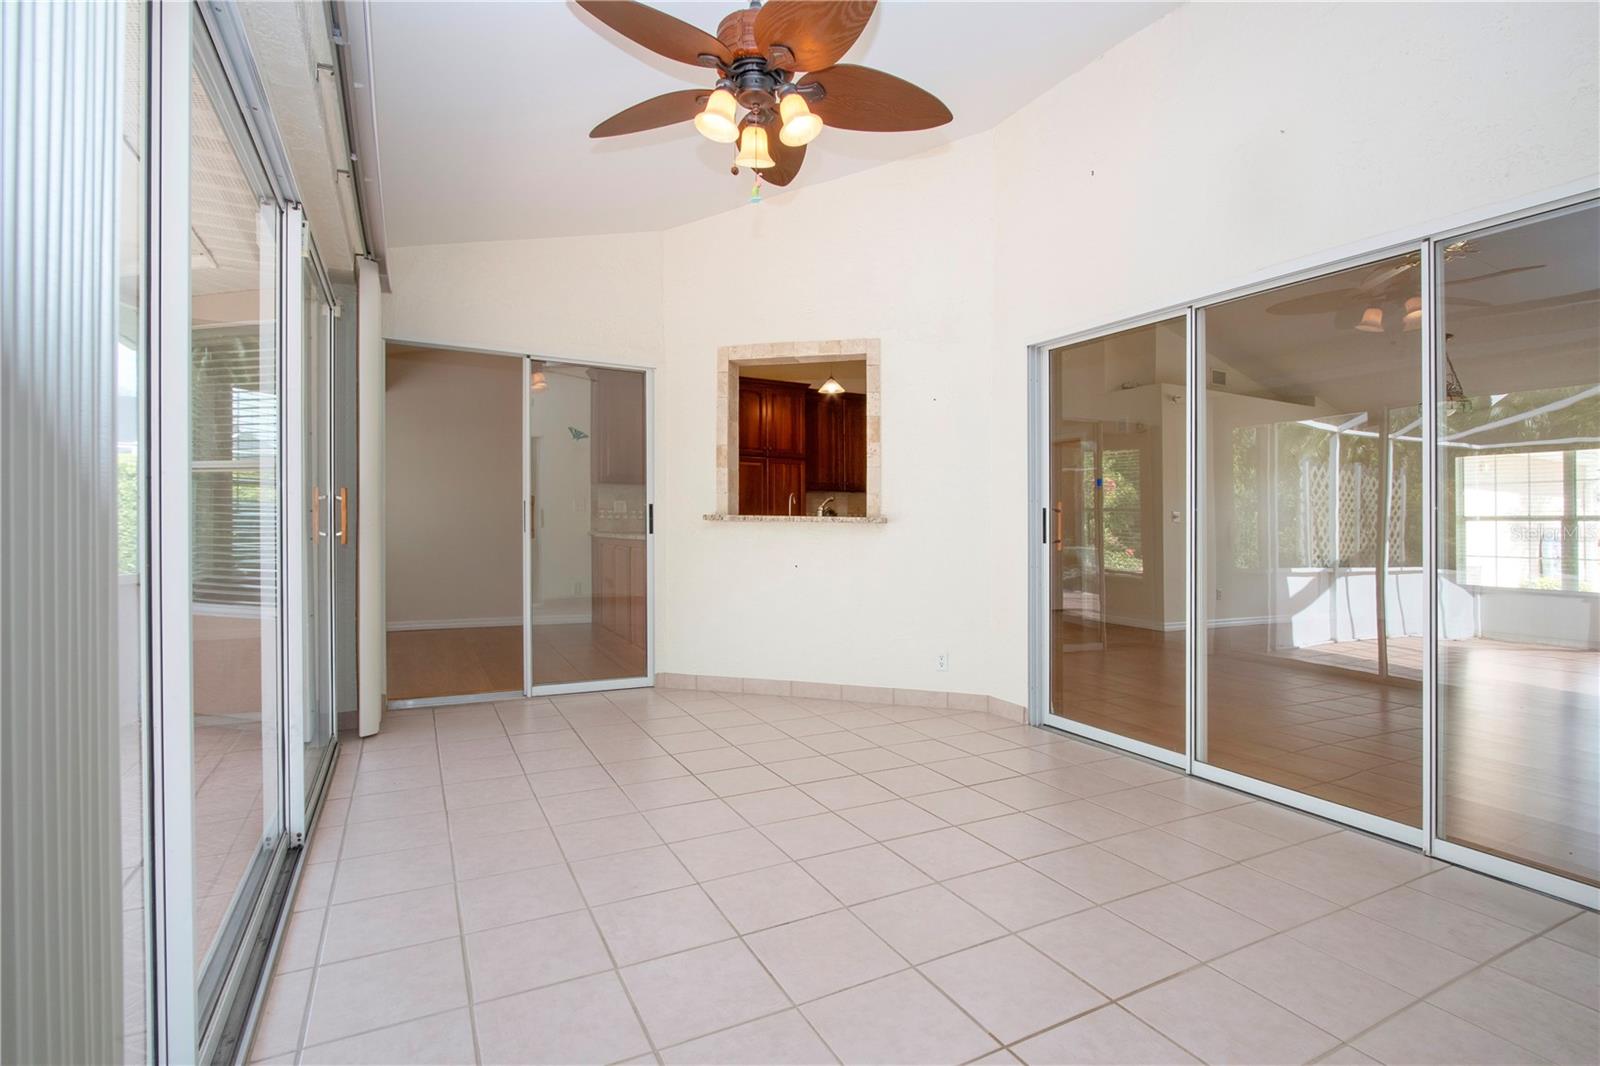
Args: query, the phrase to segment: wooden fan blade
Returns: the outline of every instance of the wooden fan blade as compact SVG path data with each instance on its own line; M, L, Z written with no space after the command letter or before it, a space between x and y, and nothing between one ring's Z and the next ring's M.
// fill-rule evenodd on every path
M789 70L816 71L835 65L858 39L874 12L876 0L771 0L759 9L753 31L758 45L774 65ZM775 48L786 49L790 56L772 55Z
M638 44L664 57L697 66L712 66L702 56L715 57L715 62L725 65L734 59L727 48L715 37L695 27L646 5L628 0L575 0L579 6L612 29Z
M1445 285L1461 285L1488 280L1492 278L1515 274L1544 268L1545 264L1536 264L1503 269L1469 277L1460 277L1447 280Z
M779 138L780 123L774 117L764 124L768 134L768 152L776 165L759 172L765 182L777 186L787 186L798 173L804 161L806 153L806 146L793 147L783 144Z
M1277 315L1300 315L1334 313L1364 303L1369 295L1356 288L1344 288L1281 301L1266 308L1267 313Z
M707 90L690 89L666 93L631 106L603 121L590 132L590 138L603 138L640 132L691 120L704 106L710 94Z
M840 129L874 132L890 132L928 129L950 122L953 116L944 104L926 91L897 77L874 69L841 63L828 69L806 74L798 84L821 84L826 91L825 98L811 103L810 108L828 126Z

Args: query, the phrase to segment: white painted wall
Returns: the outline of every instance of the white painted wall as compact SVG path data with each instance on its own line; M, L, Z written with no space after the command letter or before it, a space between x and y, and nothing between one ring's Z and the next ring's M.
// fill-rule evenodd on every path
M1038 519L1027 507L1026 346L1219 291L1395 233L1417 234L1441 220L1594 185L1600 167L1596 21L1592 5L1186 5L1124 42L993 129L915 158L748 206L731 190L729 213L660 234L394 249L390 259L389 335L662 367L656 386L658 670L984 692L1019 703L1027 696L1027 547ZM715 348L732 343L859 337L883 342L883 526L796 527L702 522L714 505ZM755 301L729 262L729 249L766 248L788 276ZM848 151L853 134L825 133L813 151ZM940 651L952 654L947 674L933 668Z
M441 245L392 249L387 257L393 292L384 303L384 329L389 339L438 343L562 359L652 367L661 361L663 263L661 234L630 234L576 238ZM703 278L714 263L685 266Z

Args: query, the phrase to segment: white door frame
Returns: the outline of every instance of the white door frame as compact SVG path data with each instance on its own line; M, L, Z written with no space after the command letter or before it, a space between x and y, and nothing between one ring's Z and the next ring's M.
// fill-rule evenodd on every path
M540 685L533 682L533 651L532 554L529 531L537 516L533 513L532 480L528 442L531 429L531 393L525 386L522 391L520 457L522 467L520 508L521 520L521 588L523 643L523 685L520 691L497 692L388 700L388 709L438 708L559 695L653 687L655 671L656 628L655 551L653 520L655 473L654 424L654 367L627 363L602 362L583 358L543 355L396 337L385 337L384 344L521 359L525 385L533 364L638 372L644 375L645 398L647 595L646 614L646 673L635 677Z
M190 203L192 12L185 4L152 4L150 10L149 259L149 348L148 481L150 682L147 718L150 846L146 885L152 935L149 943L152 1011L149 1018L150 1058L157 1062L195 1062L199 1039L194 912L192 624L190 421L191 246Z

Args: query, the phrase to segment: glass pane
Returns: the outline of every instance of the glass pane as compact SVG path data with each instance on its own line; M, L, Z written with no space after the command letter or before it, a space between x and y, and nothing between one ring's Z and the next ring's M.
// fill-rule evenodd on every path
M529 470L534 526L530 545L533 661L533 683L539 685L645 676L648 614L645 473L645 398L643 373L534 362L529 385Z
M387 353L385 449L386 602L388 625L388 697L402 699L522 692L524 684L523 567L523 430L526 360L519 357L390 344Z
M117 626L117 720L119 724L123 914L124 1061L143 1063L147 1057L146 1015L147 963L144 854L147 783L145 760L143 663L147 653L141 621L147 601L147 570L144 556L145 500L141 413L145 401L144 300L146 158L147 6L127 5L124 9L124 65L118 273L118 331L115 358L116 399L114 420L118 577L115 597Z
M1414 253L1302 282L1204 310L1207 387L1203 407L1206 460L1202 475L1202 576L1197 583L1205 629L1204 749L1196 754L1213 765L1409 825L1421 825L1421 664L1426 602L1421 558L1420 260Z
M281 833L278 796L279 618L279 390L276 277L280 212L264 191L262 178L222 117L231 114L197 74L193 79L191 258L192 318L191 409L192 455L194 788L196 951L204 965L201 982L209 989L233 952L228 921L253 904L260 862Z
M323 759L332 745L333 717L331 666L331 569L332 547L339 520L338 503L331 488L330 421L330 308L309 255L302 268L302 320L305 386L304 407L306 443L304 480L307 499L311 504L302 533L308 542L306 602L310 616L306 626L307 691L304 704L305 787L308 794L315 788Z
M1445 364L1439 410L1439 682L1441 837L1591 883L1600 881L1600 485L1600 208L1591 207L1452 243L1441 251Z
M1060 716L1176 752L1185 751L1185 554L1182 516L1186 510L1185 321L1180 318L1051 351L1049 372L1051 541L1049 560L1051 710Z

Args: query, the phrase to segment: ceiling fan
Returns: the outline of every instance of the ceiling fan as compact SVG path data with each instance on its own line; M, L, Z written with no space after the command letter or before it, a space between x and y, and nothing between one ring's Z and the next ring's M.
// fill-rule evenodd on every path
M764 181L781 186L791 183L805 159L806 146L827 126L870 133L929 129L951 121L951 112L937 98L909 82L875 69L839 62L863 32L875 9L875 0L758 0L722 19L715 36L646 5L628 0L576 0L579 6L616 32L653 52L684 63L716 69L718 78L713 88L680 90L651 98L611 116L591 130L590 138L619 136L693 120L697 131L715 142L739 145L732 172L743 167L757 172Z
M1400 259L1375 266L1356 285L1289 299L1266 307L1267 314L1290 316L1334 313L1336 327L1373 333L1417 330L1420 326L1422 309L1419 279L1415 276L1421 265L1420 253L1410 253ZM1448 280L1446 285L1457 286L1542 268L1542 264L1502 269L1471 277ZM1473 254L1478 248L1472 242L1463 240L1445 246L1444 261L1450 262ZM1445 303L1467 309L1493 306L1489 301L1447 294Z

